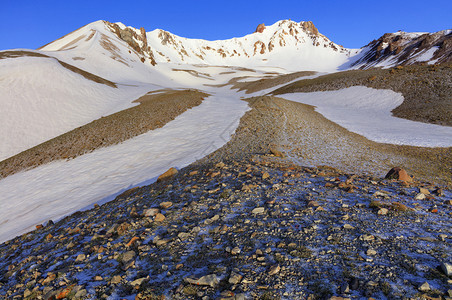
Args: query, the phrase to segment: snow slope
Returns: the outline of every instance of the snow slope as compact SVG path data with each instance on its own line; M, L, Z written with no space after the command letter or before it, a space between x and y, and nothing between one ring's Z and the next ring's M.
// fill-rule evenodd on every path
M317 111L332 121L351 131L359 134L371 140L381 143L429 147L448 147L452 146L452 127L429 124L402 119L392 116L391 111L403 102L403 96L390 90L378 90L361 86L355 86L340 90L320 92L284 94L280 96L286 99L315 106Z
M150 84L140 87L120 86L116 88L89 80L82 76L64 67L53 58L35 57L20 57L0 60L0 141L0 161L101 117L133 106L132 101L150 90L157 89L157 86Z
M103 148L68 161L56 161L25 172L14 174L0 181L0 221L0 243L17 235L33 229L35 225L51 219L55 220L93 204L111 200L120 192L138 185L150 184L162 173L171 167L181 168L219 148L227 142L239 123L240 118L248 108L247 103L230 96L213 96L204 100L202 104L187 111L161 128L136 137L114 146Z

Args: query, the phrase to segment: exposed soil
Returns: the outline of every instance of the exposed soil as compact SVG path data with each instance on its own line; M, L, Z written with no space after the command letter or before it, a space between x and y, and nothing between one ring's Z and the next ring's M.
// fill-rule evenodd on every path
M276 95L286 93L324 91L336 90L358 85L379 89L390 89L396 92L402 93L404 97L404 102L398 107L393 110L394 116L416 121L441 125L452 126L452 64L443 64L441 65L422 65L400 66L390 69L355 70L335 73L323 76L313 79L302 80L278 89L272 93Z
M268 154L272 148L281 150L292 162L302 166L309 166L328 165L349 172L383 177L393 166L401 166L416 178L443 184L451 185L452 171L452 148L428 148L377 143L349 131L315 112L312 106L298 103L275 97L264 96L247 99L253 109L247 112L242 118L239 126L231 140L227 145L208 156L204 159L215 162L240 159L258 154ZM203 159L198 163L204 163Z
M185 111L200 104L207 94L194 90L171 91L165 90L161 93L155 94L154 93L148 94L136 100L140 105L136 106L94 121L18 154L12 157L0 162L0 179L25 169L33 168L46 163L56 160L74 158L83 154L94 151L96 149L116 144L151 130L162 127L167 123L172 120Z

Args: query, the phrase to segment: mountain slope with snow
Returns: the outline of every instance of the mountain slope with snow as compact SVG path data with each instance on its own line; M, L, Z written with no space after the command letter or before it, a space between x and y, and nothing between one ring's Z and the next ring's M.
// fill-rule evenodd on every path
M405 32L387 33L378 39L373 41L366 46L362 48L360 54L354 58L355 61L350 65L355 68L361 68L365 69L373 67L391 67L399 65L408 65L418 63L426 63L430 64L452 62L452 30L444 30L433 33L409 33Z
M149 32L122 24L96 21L36 50L0 51L0 139L0 160L4 159L104 116L119 112L137 104L132 101L151 91L171 91L183 89L194 89L212 96L200 105L186 111L159 129L155 129L108 147L98 148L68 161L61 160L35 166L32 170L21 169L0 180L0 205L8 209L1 211L0 240L9 238L51 218L57 219L74 211L112 197L125 189L152 181L161 173L174 166L181 168L215 151L229 141L249 109L248 103L240 100L250 96L261 96L289 83L283 80L277 85L266 86L265 79L281 79L282 75L292 76L294 71L314 71L311 78L318 76L318 72L334 72L346 68L366 68L370 66L391 65L392 53L378 61L374 52L384 46L371 44L361 49L347 49L331 41L320 33L311 22L296 22L284 20L267 27L260 25L256 32L243 37L226 40L210 41L184 38L159 29ZM419 61L447 61L449 56L438 57L436 47L447 48L449 31L438 34L438 39L427 45L411 60L395 61L394 65ZM375 99L404 101L402 96L378 90L363 94L359 87L356 93L362 97L352 103L366 103L370 118L375 112ZM421 144L414 140L414 145L449 146L442 141L451 141L449 130L442 130L440 137L432 142ZM254 81L255 92L247 94L233 84ZM329 92L327 96L348 105L340 98L349 95L349 91ZM415 49L420 35L405 35L406 44ZM286 123L274 124L276 116L254 134L271 126L284 131ZM432 127L420 125L416 128L427 136ZM394 139L407 141L411 132L402 133ZM388 109L380 120L393 119ZM271 113L280 114L279 108L273 104ZM350 125L351 130L366 135ZM346 115L353 107L345 107ZM429 153L436 150L420 149ZM64 207L69 199L72 205ZM305 102L315 106L316 102ZM38 215L35 209L42 209Z

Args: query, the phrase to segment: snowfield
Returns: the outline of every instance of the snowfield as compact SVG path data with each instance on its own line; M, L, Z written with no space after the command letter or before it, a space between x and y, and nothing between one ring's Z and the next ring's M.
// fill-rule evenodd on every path
M452 146L452 127L429 124L393 117L391 111L403 102L403 96L399 93L394 92L390 90L378 90L361 86L356 86L336 91L330 91L306 93L296 93L279 95L285 99L315 106L315 110L330 120L353 132L357 133L375 142L426 147L448 147Z
M0 181L0 203L2 208L0 212L0 243L33 229L35 225L50 220L55 220L96 203L103 203L113 199L118 194L127 189L152 183L162 173L171 167L182 168L212 152L225 144L238 125L240 118L248 109L247 103L232 97L213 96L204 100L202 104L187 111L161 128L136 137L114 146L103 148L68 161L58 161L41 166L31 170L12 175Z
M0 60L0 141L0 161L101 117L126 109L138 104L131 102L151 90L159 89L154 84L148 84L140 87L124 86L112 87L89 80L80 75L65 68L53 58L31 57L18 57L20 58L4 59Z

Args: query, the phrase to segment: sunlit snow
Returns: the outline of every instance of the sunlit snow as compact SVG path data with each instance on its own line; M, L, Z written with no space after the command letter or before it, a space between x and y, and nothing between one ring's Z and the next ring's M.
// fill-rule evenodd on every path
M362 135L371 140L382 143L430 147L448 147L452 146L452 127L443 126L411 121L392 116L391 111L403 102L403 96L390 90L378 90L361 86L357 86L335 91L285 94L280 96L286 99L315 106L317 111L332 121L355 133Z

